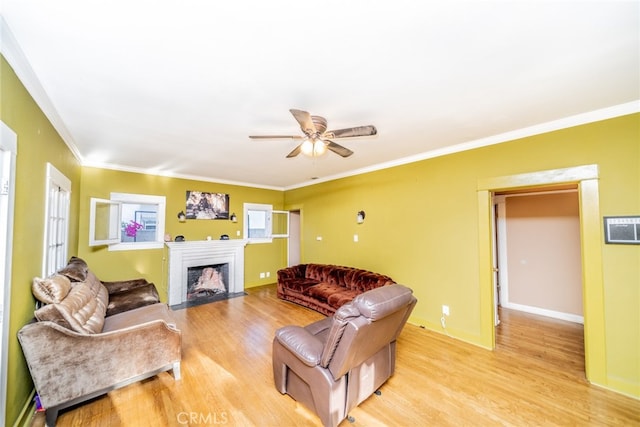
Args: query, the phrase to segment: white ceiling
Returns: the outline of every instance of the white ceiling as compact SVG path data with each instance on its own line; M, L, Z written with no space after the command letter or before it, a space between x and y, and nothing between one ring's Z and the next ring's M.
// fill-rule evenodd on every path
M4 18L2 52L68 145L76 152L82 164L284 189L345 175L486 144L574 123L613 115L640 110L640 3L636 1L437 1L384 0L317 1L109 0L3 0L1 12ZM302 134L289 109L302 109L327 118L330 129L372 124L379 130L376 136L335 140L356 153L347 159L330 152L322 158L284 158L298 143L291 140L249 140L248 134Z

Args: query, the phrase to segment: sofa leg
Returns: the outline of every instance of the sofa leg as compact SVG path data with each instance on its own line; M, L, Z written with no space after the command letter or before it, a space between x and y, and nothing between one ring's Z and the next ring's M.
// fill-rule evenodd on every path
M176 381L181 379L180 362L175 362L173 365L172 370L174 378Z
M54 408L49 408L45 410L45 426L48 427L55 427L58 414L58 410L55 406Z

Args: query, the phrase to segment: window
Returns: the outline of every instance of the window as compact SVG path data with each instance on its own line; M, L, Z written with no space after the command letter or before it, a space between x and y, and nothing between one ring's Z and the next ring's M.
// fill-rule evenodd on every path
M91 198L90 213L90 229L89 246L109 245L109 250L133 250L162 248L164 244L164 232L166 200L164 196L145 195L122 193L111 193L110 199Z
M284 238L288 237L289 211L277 211L272 209L272 205L244 203L244 238L249 240L250 243L267 243L271 242L273 238Z
M289 211L272 210L272 238L289 238Z
M65 265L67 261L69 216L70 208L71 181L67 178L52 165L48 163L46 174L46 187L47 193L45 203L45 223L44 238L43 277L46 277L54 273Z

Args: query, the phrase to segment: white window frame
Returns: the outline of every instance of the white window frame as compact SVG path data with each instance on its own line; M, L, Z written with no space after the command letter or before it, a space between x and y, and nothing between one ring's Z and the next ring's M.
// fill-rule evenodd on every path
M70 207L71 189L71 181L51 164L47 162L45 190L46 188L45 205L43 254L42 276L47 277L61 268L67 263L68 245L68 238Z
M8 357L9 339L15 337L10 331L12 269L13 226L15 201L17 144L17 134L0 120L0 160L1 164L0 171L0 310L0 425L5 425L6 415L8 364Z
M126 193L110 193L110 199L90 198L89 246L108 245L108 251L160 249L164 248L164 238L166 206L166 196L147 195ZM121 219L122 213L121 208L122 204L136 204L157 205L157 221L154 241L140 242L121 242ZM95 239L96 225L96 213L100 205L105 205L108 211L108 224L109 236L105 239Z
M284 233L278 234L273 234L273 221L272 224L272 237L275 238L288 238L289 236L289 211L277 210L272 210L272 215L284 215L285 217L284 224L285 222L286 229Z
M109 199L91 198L90 203L89 247L104 245L111 245L121 243L120 231L121 223L121 202L113 201ZM96 216L99 212L101 218L106 217L107 224L99 228L107 228L106 236L96 237Z
M250 243L271 243L274 238L289 238L289 211L274 210L272 205L268 204L244 203L243 208L243 237ZM265 237L249 237L249 230L250 220L249 213L251 211L263 211L265 214L265 224L264 228L265 232ZM286 215L286 232L282 234L273 234L273 215Z

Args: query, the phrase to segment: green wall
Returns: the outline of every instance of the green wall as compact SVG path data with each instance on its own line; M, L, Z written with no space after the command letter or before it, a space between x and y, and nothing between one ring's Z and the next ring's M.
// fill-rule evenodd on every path
M63 173L72 182L69 248L71 253L77 252L80 166L68 148L26 90L4 58L0 56L0 119L17 134L16 183L13 242L12 275L10 309L6 419L8 425L12 425L17 419L33 388L29 373L16 337L17 331L32 318L35 304L31 291L31 279L42 274L45 187L46 181L46 163L50 163Z
M88 247L89 201L91 197L104 198L108 199L111 192L129 193L165 196L167 206L165 232L172 236L183 235L188 241L203 240L208 236L217 239L222 233L236 239L238 230L242 235L243 223L243 203L257 203L270 204L277 210L283 207L284 192L280 191L225 184L189 180L117 171L97 168L83 167L82 172L80 203L80 212L78 252L79 256L86 260L99 278L105 281L141 277L155 283L163 301L167 301L167 263L165 251L161 249L133 251L109 251L106 246ZM275 238L271 244L248 244L245 249L245 287L264 285L275 281L275 272L286 265L286 253L285 240ZM230 197L230 212L235 212L238 219L237 224L227 220L190 220L180 223L177 218L177 213L185 210L186 194L187 190L196 191L227 193ZM259 272L271 272L271 277L267 279L259 279Z
M478 182L482 179L593 164L598 164L601 215L640 215L640 114L636 114L427 160L289 191L285 195L285 209L301 209L303 262L327 262L355 266L383 273L413 288L419 302L410 321L437 331L442 331L439 320L443 303L450 306L447 330L450 335L483 346L480 318L484 308L480 306L481 292L479 279L478 218ZM640 247L632 245L602 245L603 262L606 357L606 383L602 385L640 398ZM355 217L358 210L366 211L365 223L357 226ZM358 234L359 242L354 242L353 234Z

